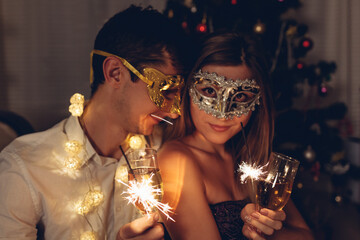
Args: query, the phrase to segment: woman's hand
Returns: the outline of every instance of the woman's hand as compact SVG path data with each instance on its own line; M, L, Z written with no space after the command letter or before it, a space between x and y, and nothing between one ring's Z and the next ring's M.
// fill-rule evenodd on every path
M273 234L275 230L280 230L284 224L282 222L285 220L286 216L285 212L282 210L278 211L274 211L269 209L264 208L259 211L261 212L255 210L255 204L250 203L245 206L241 212L241 217L244 222L244 225L242 231L245 237L254 240L265 240L264 236L266 235L269 236Z

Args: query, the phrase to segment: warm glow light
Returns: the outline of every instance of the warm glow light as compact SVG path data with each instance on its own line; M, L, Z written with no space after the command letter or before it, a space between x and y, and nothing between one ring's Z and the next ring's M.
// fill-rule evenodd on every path
M96 237L94 233L89 231L87 232L85 232L81 234L80 239L81 240L96 240Z
M127 166L123 165L125 166L122 166L118 167L117 172L116 170L115 180L119 182L127 182L128 180L128 173Z
M127 199L131 204L136 205L136 203L140 203L144 208L145 213L149 215L153 212L154 209L157 209L165 215L169 219L175 222L176 221L169 216L171 212L172 208L167 204L162 203L157 200L156 196L162 194L160 189L152 185L152 178L155 174L151 174L149 178L144 178L136 180L132 180L128 182L130 184L127 184L118 179L117 180L122 183L128 187L127 191L122 193L129 195L124 199Z
M82 144L75 140L70 140L72 141L67 141L65 144L65 151L72 155L76 155L80 153L82 149Z
M130 148L135 149L139 149L143 144L143 142L140 136L136 135L135 135L131 137L130 136L129 143Z
M262 30L262 26L258 25L255 27L255 31L257 32L261 32Z
M243 161L240 165L239 163L239 167L237 171L239 172L241 176L240 178L242 183L245 183L249 177L250 178L253 180L258 180L259 178L260 177L266 173L263 169L267 166L266 165L264 166L258 167L260 166L255 166L255 164L251 165L244 162Z
M71 104L69 107L69 112L74 116L81 116L83 112L83 105L81 104Z
M65 167L69 169L76 170L80 169L83 163L83 160L77 156L68 156L67 158L66 156L64 163Z
M85 215L91 212L97 207L101 204L104 198L103 193L97 190L90 190L92 191L87 192L83 200L81 200L75 204L75 208L77 213L81 215Z
M69 109L69 113L70 111L73 116L81 116L83 112L84 105L85 99L84 101L84 96L78 93L75 93L70 99L71 106L70 104Z
M83 95L78 93L75 93L70 99L70 103L73 104L84 104L85 100Z

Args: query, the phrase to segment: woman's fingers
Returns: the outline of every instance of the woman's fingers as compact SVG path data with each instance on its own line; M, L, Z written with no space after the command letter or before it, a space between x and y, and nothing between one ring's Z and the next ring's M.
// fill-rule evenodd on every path
M257 232L255 228L254 230L254 227L248 224L244 224L242 231L245 237L249 238L247 239L258 240L264 240L266 239L261 236L261 233Z
M263 208L259 212L255 210L255 204L250 203L245 206L241 212L241 217L246 224L243 226L247 225L247 228L243 228L243 232L244 230L248 234L251 239L254 239L254 237L261 237L261 234L272 235L275 230L280 230L283 225L282 221L284 221L286 217L286 213L282 210L278 211L274 211L269 209Z
M264 208L260 210L260 213L263 215L275 220L282 221L284 221L286 219L286 215L284 211L283 210L275 211L268 209Z
M257 212L254 212L250 215L245 216L245 221L250 225L254 227L260 232L262 232L266 234L267 235L272 235L274 231L274 229L264 223L265 219L264 220L265 216L261 216L261 214Z
M273 234L275 230L279 230L281 229L283 225L282 221L285 220L286 216L284 211L274 211L267 209L261 209L260 213L255 211L254 211L250 214L243 217L244 222L246 222L251 225L258 229L260 231L267 235L271 235Z

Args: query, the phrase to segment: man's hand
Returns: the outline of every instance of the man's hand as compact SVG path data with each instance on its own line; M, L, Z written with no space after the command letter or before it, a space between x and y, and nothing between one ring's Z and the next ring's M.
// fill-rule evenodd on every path
M117 240L139 240L143 239L152 240L163 239L164 235L164 230L162 224L158 223L159 217L159 213L155 213L150 216L151 217L146 216L142 217L122 226L119 231L117 235Z

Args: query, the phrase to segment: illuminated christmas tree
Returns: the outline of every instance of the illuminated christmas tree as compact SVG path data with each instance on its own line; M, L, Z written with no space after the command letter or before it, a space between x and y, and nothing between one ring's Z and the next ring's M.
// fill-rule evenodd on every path
M199 40L208 33L224 30L231 30L249 33L256 36L263 43L269 62L271 79L273 87L272 91L276 109L274 150L297 158L302 163L299 175L308 173L312 182L317 182L322 172L328 175L332 181L333 191L330 198L339 205L347 193L336 186L344 183L343 180L349 172L349 167L344 148L344 137L351 135L351 126L346 119L347 106L340 102L331 103L326 106L313 104L321 99L327 98L332 90L329 83L332 79L332 75L336 70L335 62L320 61L315 64L308 64L306 59L308 52L312 50L315 44L308 32L308 26L297 21L289 16L290 11L301 7L302 2L298 0L168 0L164 13L170 18L178 22L195 40ZM294 187L294 195L304 187L300 176ZM300 108L295 103L299 101L304 102ZM305 95L305 88L309 89ZM314 216L306 216L310 218Z

